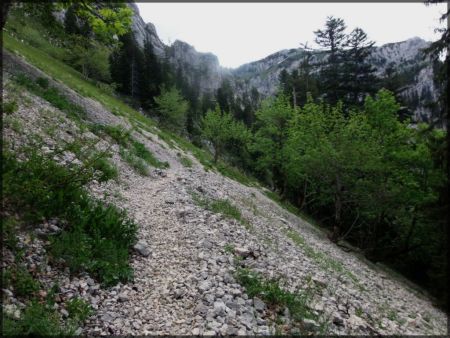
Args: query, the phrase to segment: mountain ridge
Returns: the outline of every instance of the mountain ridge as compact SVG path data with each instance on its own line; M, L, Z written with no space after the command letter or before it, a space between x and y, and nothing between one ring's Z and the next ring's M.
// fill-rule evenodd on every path
M150 40L158 57L169 61L176 69L181 71L191 86L198 89L199 95L215 93L222 85L224 80L228 80L231 84L237 97L242 97L255 88L262 98L275 94L279 83L278 76L282 69L290 71L297 68L305 51L303 48L284 49L271 54L261 59L247 63L235 68L222 67L216 55L210 52L200 52L187 42L177 40L170 46L164 44L159 37L153 23L145 23L139 13L139 8L133 3L129 3L130 7L133 11L132 28L138 42L142 47L146 37ZM422 60L421 49L428 47L430 43L419 37L413 37L407 40L387 43L373 48L373 52L369 59L378 69L376 74L380 77L386 76L386 67L390 65L397 67L400 74L407 74L409 79L400 95L410 109L411 118L415 122L429 122L438 118L436 108L432 108L432 102L436 101L436 91L433 80L434 71L431 64L426 60ZM316 49L311 51L315 56L324 52Z

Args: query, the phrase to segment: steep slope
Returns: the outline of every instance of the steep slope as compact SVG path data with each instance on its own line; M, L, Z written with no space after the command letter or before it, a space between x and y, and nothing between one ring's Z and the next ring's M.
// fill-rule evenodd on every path
M19 108L9 118L4 135L9 144L21 144L34 135L42 135L42 152L58 152L63 141L72 142L76 139L96 139L100 148L110 147L113 154L112 159L119 172L119 180L103 183L93 182L89 187L92 194L127 210L139 225L137 246L131 262L135 277L133 282L102 290L85 274L75 276L60 272L43 262L42 271L52 271L43 277L47 286L58 280L66 294L77 294L91 304L96 311L81 331L86 334L255 334L294 333L367 334L446 334L446 316L432 305L428 299L389 274L330 243L318 229L282 208L266 196L263 188L245 186L221 175L213 170L206 170L187 148L166 137L148 120L123 110L115 115L104 105L84 97L63 83L52 79L17 56L4 54L4 100L15 99ZM20 87L22 92L11 86L13 75L24 72L32 78L44 77L71 101L85 108L88 122L132 127L131 134L161 161L168 161L170 168L152 170L150 176L140 176L120 155L120 146L109 137L78 128L65 113ZM282 291L302 294L302 307L288 310L273 303L249 296L249 287L234 273L243 267L259 273L266 279L276 278ZM231 213L222 208L210 207L215 201L227 206L231 205L239 211ZM36 239L32 244L41 247L46 244ZM73 160L74 154L65 154Z

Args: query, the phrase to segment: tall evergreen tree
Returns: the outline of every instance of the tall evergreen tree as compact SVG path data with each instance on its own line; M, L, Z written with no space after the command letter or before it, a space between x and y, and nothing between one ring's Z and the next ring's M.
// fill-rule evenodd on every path
M343 50L346 40L346 36L345 32L346 26L344 20L339 18L335 18L332 16L327 18L325 25L325 27L314 32L316 36L315 42L326 50L326 56L321 65L320 77L321 79L321 90L324 94L326 101L332 104L336 103L343 95L342 80L343 72L342 68L343 54Z
M161 66L155 54L154 55L153 47L150 41L147 38L144 42L144 46L143 55L144 56L143 67L142 79L141 98L142 105L145 109L151 107L154 103L154 98L160 94L160 87L162 84L162 71Z
M140 102L143 94L143 76L142 76L144 69L144 56L134 37L133 33L130 32L120 37L120 47L113 52L110 57L110 64L111 78L118 86L118 90L125 95L130 95L135 102Z
M377 81L374 73L376 69L371 64L366 61L371 52L371 49L374 44L374 41L369 41L366 33L361 28L355 28L347 38L345 45L348 49L344 52L344 60L342 82L343 89L347 92L344 98L343 96L343 101L350 106L359 106L363 104L365 96L368 94L373 94L376 92Z

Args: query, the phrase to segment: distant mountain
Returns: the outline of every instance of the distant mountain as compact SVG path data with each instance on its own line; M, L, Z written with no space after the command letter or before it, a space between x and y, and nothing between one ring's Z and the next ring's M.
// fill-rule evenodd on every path
M415 37L405 41L386 44L380 47L374 47L368 61L377 69L376 76L385 77L387 69L393 69L401 80L402 86L400 95L411 110L415 121L427 121L435 116L433 110L429 105L437 100L436 91L433 81L433 72L432 63L423 57L422 50L431 44L422 39ZM254 87L264 96L272 95L276 92L279 82L279 74L284 69L290 72L298 67L306 52L303 48L296 49L286 49L270 55L263 59L243 65L234 70L233 74L240 86L249 88ZM323 56L323 51L312 51L313 57L312 63Z
M130 6L134 11L132 27L138 42L143 45L145 38L149 38L153 45L156 54L161 58L168 60L170 64L184 75L190 85L195 87L200 94L211 93L217 90L225 79L230 81L238 96L248 93L254 88L258 91L261 97L266 97L275 93L279 82L278 78L281 71L285 69L290 72L298 67L305 53L305 49L299 48L282 50L257 61L245 64L235 69L221 67L217 57L211 53L201 53L188 43L177 40L170 46L165 45L158 36L154 25L143 21L135 4L131 3ZM422 49L428 47L430 43L418 37L414 37L405 41L386 44L379 47L374 47L369 59L376 68L378 77L384 77L387 71L391 69L395 72L402 85L399 95L410 112L414 121L429 121L437 118L436 109L433 104L437 99L437 92L433 82L433 69L431 61L423 58ZM324 55L322 51L312 51L313 61L319 59Z

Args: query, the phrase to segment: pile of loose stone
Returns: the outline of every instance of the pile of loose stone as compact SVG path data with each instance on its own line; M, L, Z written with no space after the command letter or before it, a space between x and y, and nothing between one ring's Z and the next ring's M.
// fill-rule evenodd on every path
M119 182L93 183L89 186L91 193L99 198L104 198L122 208L139 224L138 240L130 257L135 279L131 282L104 289L88 275L70 276L67 271L55 268L46 263L44 246L47 237L59 232L62 226L58 221L51 221L34 230L38 238L31 241L23 237L20 242L28 245L27 262L39 266L37 276L49 289L56 281L60 286L61 305L66 298L81 297L91 304L95 311L78 333L93 335L115 334L234 335L267 335L277 333L281 324L284 333L298 333L294 327L290 328L290 314L285 310L280 317L282 324L274 322L274 314L261 299L249 297L233 276L237 267L235 256L243 258L239 264L259 273L267 279L278 278L282 287L291 292L310 293L310 309L319 317L319 321L304 320L303 327L313 333L324 322L330 334L445 334L447 317L426 299L387 274L370 266L353 254L345 252L329 242L323 234L312 226L281 208L262 193L260 189L247 187L212 171L205 171L195 158L178 148L172 149L154 134L143 130L133 133L134 137L144 144L162 161L168 161L170 168L153 170L149 177L141 177L120 159L117 147L112 147L114 161L120 172ZM195 204L192 191L207 200L226 199L239 208L250 227L207 210ZM338 269L323 265L287 236L288 231L299 233L312 250L321 253L344 268ZM5 292L7 309L13 313L23 307L11 292ZM28 112L20 110L17 115L24 120L26 134L32 132L33 124L26 124ZM192 169L182 166L179 161L179 152L194 162ZM46 105L37 98L33 98L41 107L34 110L31 119L38 119ZM65 133L65 128L74 128L70 123L63 123L58 133ZM71 154L65 154L61 160L74 161ZM63 306L57 305L63 317L67 312Z

